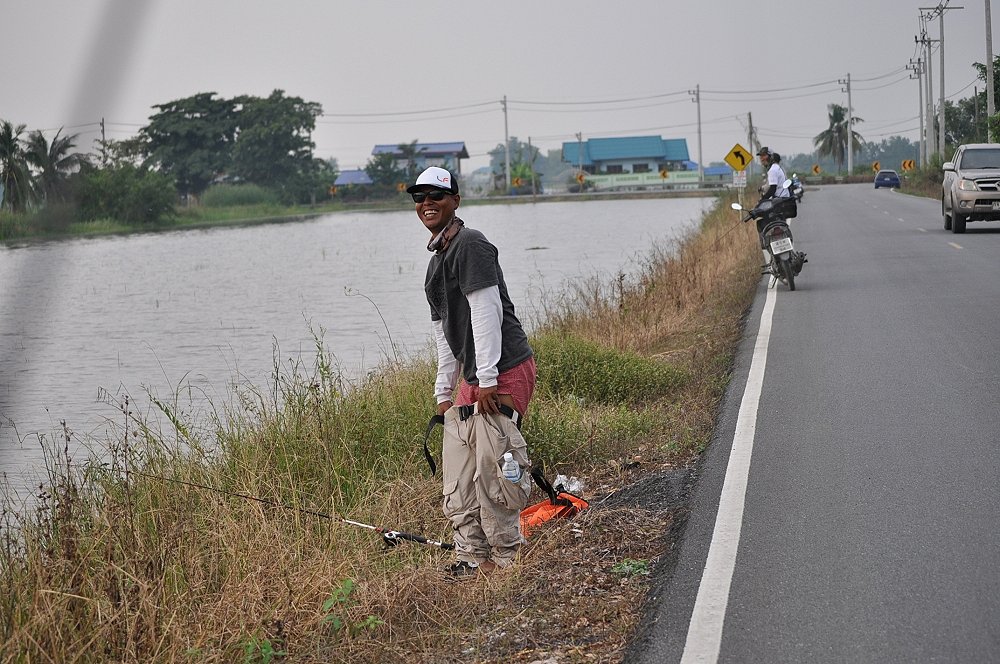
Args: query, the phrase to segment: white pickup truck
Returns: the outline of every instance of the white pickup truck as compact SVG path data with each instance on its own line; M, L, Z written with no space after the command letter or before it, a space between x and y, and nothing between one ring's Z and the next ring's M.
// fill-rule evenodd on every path
M943 164L942 202L942 213L945 230L951 230L955 233L964 233L968 221L1000 221L1000 144L965 144L956 150L953 160Z

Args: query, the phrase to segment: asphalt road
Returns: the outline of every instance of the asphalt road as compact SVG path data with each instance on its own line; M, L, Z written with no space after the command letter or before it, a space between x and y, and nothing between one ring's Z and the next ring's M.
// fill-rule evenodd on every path
M762 281L739 352L716 435L702 462L672 572L658 588L653 623L625 657L628 662L949 662L1000 662L1000 223L971 223L963 236L943 231L939 203L861 184L808 189L792 227L797 247L809 255L794 293L778 284L769 313L767 281ZM743 496L722 496L734 445L750 426L751 449ZM729 584L705 572L710 550L723 551L734 551ZM763 375L751 421L739 419L755 358ZM764 364L759 363L761 316L770 327ZM703 601L692 621L697 597L722 587L721 600ZM736 523L736 532L714 534L717 523L728 520ZM722 634L713 641L711 636L713 615Z

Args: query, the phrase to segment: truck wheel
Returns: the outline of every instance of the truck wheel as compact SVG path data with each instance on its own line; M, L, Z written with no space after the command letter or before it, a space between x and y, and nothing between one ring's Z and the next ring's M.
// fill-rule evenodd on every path
M942 197L941 205L943 221L944 230L948 231L952 229L952 216L948 212L945 207L945 203Z
M967 217L958 213L953 211L952 214L952 231L956 234L965 234Z

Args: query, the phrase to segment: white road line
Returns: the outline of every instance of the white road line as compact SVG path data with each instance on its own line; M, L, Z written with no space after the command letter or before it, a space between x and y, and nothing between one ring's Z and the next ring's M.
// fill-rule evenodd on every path
M929 232L926 229L922 228L918 228L917 230L924 233Z
M717 662L731 583L739 544L750 463L755 433L757 412L761 393L776 295L776 291L768 289L744 394L741 403L712 539L690 622L681 664Z
M948 242L949 245L957 249L962 249L964 248L960 245L953 242Z

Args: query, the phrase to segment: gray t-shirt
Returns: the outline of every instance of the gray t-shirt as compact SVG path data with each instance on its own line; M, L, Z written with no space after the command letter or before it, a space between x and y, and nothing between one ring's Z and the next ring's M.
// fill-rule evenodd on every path
M441 320L445 337L453 353L462 365L463 376L469 384L478 384L476 373L476 355L470 308L466 295L474 291L498 285L503 313L501 328L501 355L497 367L499 372L506 371L531 357L532 353L527 338L509 297L498 260L498 251L481 232L464 226L451 241L445 252L433 255L429 262L425 279L425 292L433 321Z

